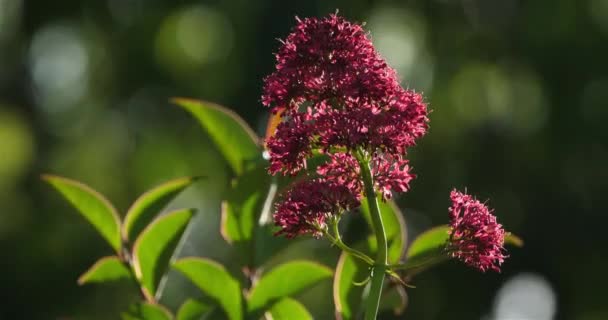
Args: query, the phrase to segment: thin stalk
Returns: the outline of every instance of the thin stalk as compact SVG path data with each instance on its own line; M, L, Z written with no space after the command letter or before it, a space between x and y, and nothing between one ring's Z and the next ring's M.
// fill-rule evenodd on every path
M353 256L362 260L366 263L370 265L374 265L374 260L368 256L364 253L350 247L343 242L337 229L337 223L332 223L333 226L335 237L328 232L324 231L325 236L329 238L331 242L342 250Z
M372 270L370 291L366 303L365 320L375 320L377 315L388 261L387 252L387 241L386 234L381 215L375 190L374 185L369 156L368 157L361 151L357 153L357 159L361 168L361 172L363 177L365 195L367 199L373 227L377 242L377 256Z

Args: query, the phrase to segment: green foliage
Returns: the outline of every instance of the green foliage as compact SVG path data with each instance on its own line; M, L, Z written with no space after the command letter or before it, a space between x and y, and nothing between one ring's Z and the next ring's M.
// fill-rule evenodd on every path
M203 316L207 317L214 308L197 300L192 299L188 299L181 305L177 313L176 320L199 320L204 319Z
M259 228L258 223L270 186L270 177L266 171L265 165L259 165L247 171L242 175L236 178L227 195L222 208L222 220L221 233L225 240L238 246L241 251L241 257L247 257L247 263L252 264L254 259L253 255L255 252L252 248L255 230Z
M215 300L222 308L230 320L238 320L243 319L243 307L240 283L220 264L212 260L201 258L185 258L179 260L173 264L173 267L187 277L206 295Z
M255 315L261 311L265 310L274 302L283 297L288 297L296 294L322 280L332 276L333 271L326 267L317 263L306 261L293 261L277 266L262 276L255 286L251 290L248 301L248 308L249 312Z
M145 293L150 296L154 296L159 282L167 267L167 265L188 223L194 214L193 210L186 209L172 212L158 218L144 230L135 243L133 250L133 265L137 278L140 280Z
M144 303L137 303L131 305L127 311L121 314L121 319L124 320L172 320L173 318L172 314L165 308L161 306L156 304Z
M132 205L127 212L122 228L123 236L127 241L133 241L165 206L178 194L193 183L198 178L186 177L166 182L154 188L140 196Z
M333 275L333 297L336 312L344 320L356 319L362 314L370 271L370 265L344 252L340 255L335 272L319 263L296 258L297 252L290 256L291 260L278 265L278 250L287 251L297 247L297 242L273 237L273 229L262 216L272 207L276 189L280 190L293 180L270 177L266 171L268 164L261 156L262 150L258 139L244 121L227 109L213 104L189 99L176 98L172 101L192 114L209 135L235 174L222 200L221 223L219 231L225 240L235 248L238 258L225 266L206 258L182 258L171 266L191 281L204 294L203 302L188 297L177 311L177 320L199 320L225 317L230 320L258 319L266 317L276 320L308 320L314 317L295 297ZM141 195L130 207L122 224L116 210L102 195L78 182L54 176L44 176L101 234L116 251L118 255L102 258L78 279L79 284L102 283L120 280L130 280L139 285L144 301L132 305L121 315L124 320L160 320L173 319L171 313L159 304L156 298L158 287L195 211L183 208L157 217L172 199L197 179L188 177L172 180L162 184ZM406 270L406 277L435 264L447 259L444 246L448 240L448 226L440 226L423 233L413 241L406 253L407 237L404 216L393 201L378 201L388 244L388 259L391 269L383 290L380 310L401 314L409 302L397 270ZM373 234L362 238L351 252L360 257L377 251L376 239ZM361 212L371 231L375 232L366 199L361 203ZM319 154L310 161L308 171L314 172L316 165L326 156ZM522 240L508 233L506 240L509 244L522 245ZM347 245L340 241L337 245L345 250ZM406 263L399 264L405 254ZM236 270L242 270L242 274L233 274ZM338 231L332 231L339 240Z
M80 213L96 227L97 231L112 244L118 255L101 258L78 279L78 284L103 283L121 280L131 280L139 285L146 303L132 304L127 311L121 315L123 319L139 319L143 320L172 319L172 315L163 307L156 304L155 294L159 281L166 271L170 259L182 235L194 213L193 209L185 209L174 211L158 218L149 224L150 220L180 192L195 179L185 178L173 180L155 188L139 197L131 207L127 215L125 224L121 225L118 214L110 202L93 189L73 180L49 175L42 176L78 209ZM125 238L139 234L132 249L121 245L120 229L124 231ZM140 235L138 229L144 227Z
M232 111L224 107L211 103L192 99L182 98L173 98L172 102L183 108L195 117L206 131L211 139L224 157L234 172L238 175L243 174L249 163L260 162L262 152L260 146L259 139L246 123L245 121Z
M268 312L271 316L271 320L311 320L314 318L312 316L304 306L296 300L289 298L282 298L272 306Z
M120 253L121 248L120 225L120 219L116 210L106 198L98 192L87 186L79 182L65 178L51 175L43 175L42 178L50 184L64 196L97 230L109 243L116 252Z
M117 256L108 256L100 259L83 274L79 278L77 283L81 285L93 283L99 283L115 281L126 279L133 280L132 274L128 266Z

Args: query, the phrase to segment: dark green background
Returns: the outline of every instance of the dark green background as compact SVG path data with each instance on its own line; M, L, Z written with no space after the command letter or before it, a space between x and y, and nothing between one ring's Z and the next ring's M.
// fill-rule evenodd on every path
M365 21L379 50L399 72L405 86L423 92L432 110L430 132L410 154L417 178L412 184L412 191L397 198L413 234L433 225L447 222L448 192L456 186L487 200L505 227L525 239L526 247L512 250L501 274L483 275L452 262L415 279L405 319L492 319L497 291L514 276L529 280L523 292L535 292L533 288L552 288L557 319L608 319L605 289L608 285L607 225L608 157L608 2L600 0L562 0L302 1L246 1L76 0L52 1L6 0L0 2L0 319L68 319L89 314L108 319L123 303L115 288L77 287L76 277L99 257L112 253L108 246L57 194L39 180L39 173L50 172L80 180L105 193L123 213L137 194L162 181L184 175L206 175L210 178L184 198L215 198L226 183L227 168L192 118L166 101L174 95L199 98L230 106L262 134L268 114L259 101L263 77L273 71L273 53L295 23L294 16L321 16L339 10L349 20ZM229 261L217 234L193 240L187 251ZM207 210L206 230L217 232L217 211ZM549 303L546 299L526 299L539 307ZM511 309L525 309L520 303Z

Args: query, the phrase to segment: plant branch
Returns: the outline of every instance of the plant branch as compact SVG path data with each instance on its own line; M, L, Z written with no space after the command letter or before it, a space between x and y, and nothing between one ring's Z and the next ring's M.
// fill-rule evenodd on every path
M344 243L341 239L338 229L338 224L336 220L332 224L333 231L335 235L334 237L330 232L326 231L328 230L323 230L325 236L327 236L331 240L332 244L337 246L342 250L355 257L360 259L366 263L370 265L374 265L374 260L362 252L350 247Z
M365 320L375 320L377 315L387 266L387 241L386 234L379 207L370 164L371 160L369 155L360 149L356 154L361 170L364 186L365 195L368 201L369 209L371 217L373 229L376 237L377 247L377 254L374 266L373 265L371 276L371 288L366 303Z

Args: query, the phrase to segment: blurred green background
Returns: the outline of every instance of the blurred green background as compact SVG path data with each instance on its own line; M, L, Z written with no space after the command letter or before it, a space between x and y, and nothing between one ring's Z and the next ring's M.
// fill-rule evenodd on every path
M57 194L39 180L40 173L50 172L80 180L104 193L123 211L139 193L166 179L187 175L205 175L209 178L182 196L181 203L197 201L204 210L182 254L206 255L224 262L232 259L219 235L218 196L227 182L227 168L196 122L183 111L168 104L169 96L188 96L213 101L232 108L261 134L268 114L259 103L263 77L272 71L279 38L285 37L295 23L294 16L321 16L336 11L351 20L367 23L376 47L402 77L403 85L424 93L432 109L430 132L410 154L417 177L410 192L397 199L409 223L410 236L447 221L448 194L452 187L465 188L488 202L506 228L526 239L524 249L512 249L501 274L481 274L452 262L416 278L416 289L408 289L410 305L403 319L608 319L606 296L608 261L608 203L604 198L608 188L608 0L483 0L375 1L368 0L300 1L260 0L256 1L82 0L44 1L0 0L0 319L70 319L89 314L108 320L123 306L115 288L77 287L76 278L101 255L111 254L111 249ZM331 314L328 283L304 298L320 320ZM338 254L318 242L301 252L323 256L320 260L332 265Z

